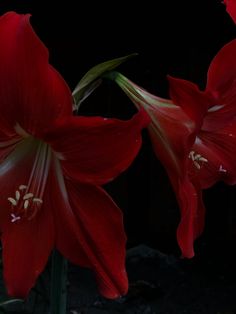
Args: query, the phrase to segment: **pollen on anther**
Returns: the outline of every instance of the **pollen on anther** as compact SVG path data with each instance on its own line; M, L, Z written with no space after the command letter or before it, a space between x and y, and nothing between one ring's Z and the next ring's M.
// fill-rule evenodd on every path
M29 205L29 200L25 200L24 205L24 209L27 209Z
M34 196L33 193L28 193L24 195L23 200L26 200L33 197Z
M20 192L17 190L15 193L15 197L17 201L20 199Z
M43 202L43 200L39 198L33 198L33 202L37 202L42 204Z
M10 197L9 196L8 201L14 206L18 205L17 204L17 202L14 198Z
M27 189L27 186L25 185L20 185L19 188L19 190L22 190Z

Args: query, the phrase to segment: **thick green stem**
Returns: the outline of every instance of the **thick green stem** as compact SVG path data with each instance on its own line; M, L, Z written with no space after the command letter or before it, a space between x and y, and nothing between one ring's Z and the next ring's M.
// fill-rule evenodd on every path
M54 250L52 257L51 281L51 285L50 306L50 314L66 314L66 305L67 293L66 289L67 275L67 262L66 260L58 251Z

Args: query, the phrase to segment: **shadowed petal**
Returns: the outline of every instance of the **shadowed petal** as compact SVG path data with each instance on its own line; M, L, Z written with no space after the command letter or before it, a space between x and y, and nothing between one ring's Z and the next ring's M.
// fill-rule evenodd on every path
M197 85L189 81L168 76L170 87L170 95L173 103L183 109L183 110L195 124L196 131L201 127L203 118L204 117L209 106L208 99L205 94L198 89Z
M127 277L125 270L125 251L126 237L124 231L121 212L108 195L100 188L95 186L82 184L75 184L68 180L64 181L58 162L56 168L57 181L59 186L55 185L53 189L54 190L53 197L55 206L54 211L55 220L57 220L58 227L61 226L61 232L66 232L69 228L71 233L64 238L57 235L57 245L58 249L75 263L92 268L96 276L99 289L101 294L108 298L116 298L126 293L128 288ZM65 243L71 239L72 243ZM67 227L63 231L63 225ZM78 242L76 246L75 236ZM71 244L74 243L74 250Z
M47 206L47 201L45 198L45 204L42 206L40 211L34 219L30 220L23 220L12 223L9 219L9 223L3 226L1 239L3 252L4 278L8 293L11 296L25 298L28 294L30 290L35 284L36 279L44 269L54 244L54 229L52 217L50 210Z
M48 52L36 35L30 25L29 20L29 15L19 15L13 12L3 15L0 19L0 95L1 100L0 104L1 118L8 126L14 127L17 123L29 133L36 135L40 134L43 129L54 120L62 115L69 115L72 111L72 104L70 92L66 84L60 76L48 63Z

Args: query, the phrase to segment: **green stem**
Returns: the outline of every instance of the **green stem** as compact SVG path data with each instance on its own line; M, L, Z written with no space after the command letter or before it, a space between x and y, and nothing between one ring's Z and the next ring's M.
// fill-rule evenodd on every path
M67 273L67 262L66 260L58 251L54 250L52 257L51 281L51 285L50 306L50 314L65 314L66 312L66 299L67 295L66 291Z

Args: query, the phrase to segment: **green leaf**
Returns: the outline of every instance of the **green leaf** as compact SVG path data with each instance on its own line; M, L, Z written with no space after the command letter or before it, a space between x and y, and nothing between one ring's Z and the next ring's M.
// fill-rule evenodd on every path
M11 299L9 300L5 300L7 301L0 302L0 307L6 306L11 304L18 303L22 303L25 301L21 299Z
M129 55L122 57L110 60L99 64L93 67L84 75L75 88L75 89L72 94L73 97L75 102L75 109L77 109L78 110L81 103L100 85L102 81L102 77L106 72L111 71L124 62L138 54L134 53Z

